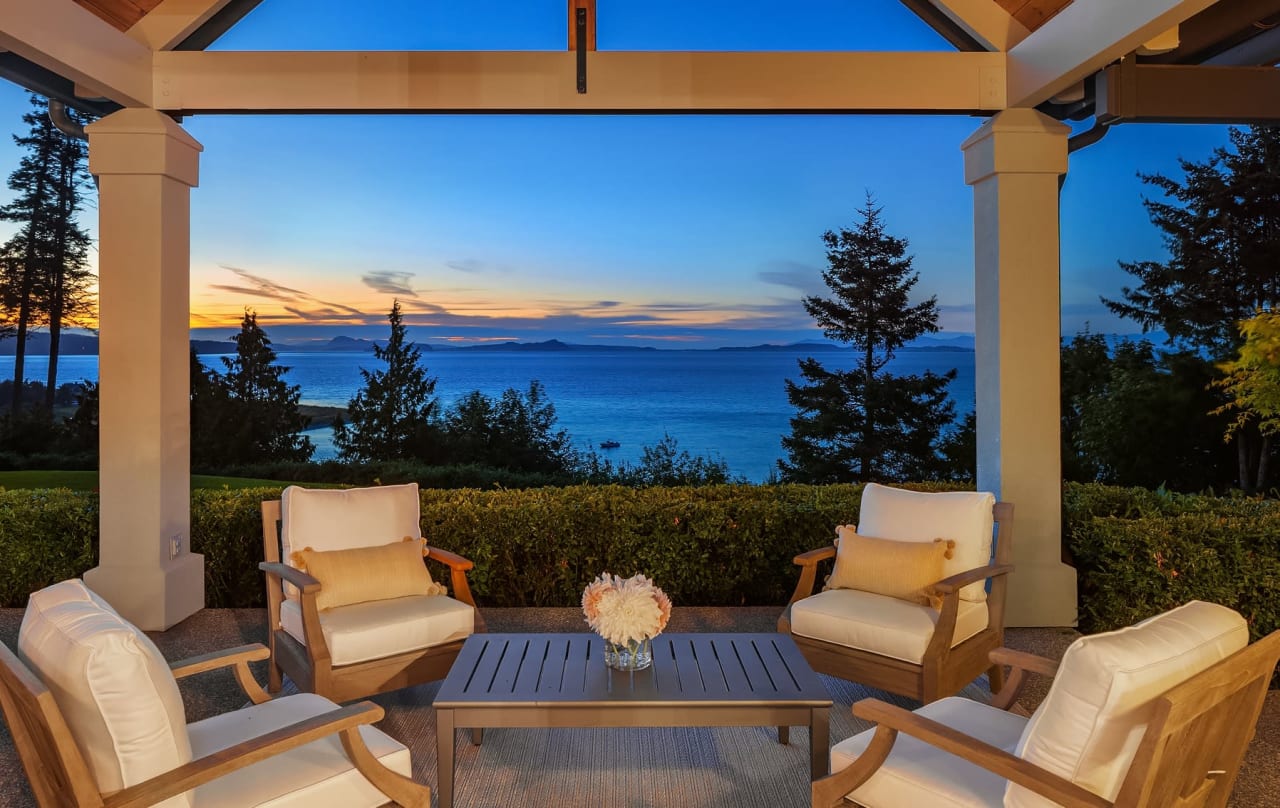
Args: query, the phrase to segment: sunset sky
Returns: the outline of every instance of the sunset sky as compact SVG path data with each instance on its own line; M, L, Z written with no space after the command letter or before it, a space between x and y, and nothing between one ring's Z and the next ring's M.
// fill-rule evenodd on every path
M868 190L882 206L889 231L910 241L922 296L937 295L945 332L973 331L972 190L964 184L960 144L982 121L971 117L799 116L352 116L194 116L182 124L203 146L200 187L192 192L192 327L200 337L226 337L248 305L277 342L314 337L383 335L392 299L401 299L412 338L421 342L548 339L673 347L710 347L820 338L799 302L803 295L822 292L823 230L850 225ZM1132 332L1135 326L1106 314L1098 295L1117 296L1127 280L1116 261L1163 258L1161 240L1145 215L1137 172L1178 173L1178 156L1201 161L1226 140L1226 127L1126 125L1073 157L1062 200L1062 331ZM798 6L762 0L675 2L599 0L598 46L602 50L947 50L951 47L895 0L817 0ZM225 50L450 49L564 49L564 0L496 0L469 3L393 0L356 14L337 0L266 0L214 46ZM25 91L0 79L0 132L17 132L27 104ZM0 172L9 175L20 156L7 138L0 145ZM83 219L95 231L96 210Z

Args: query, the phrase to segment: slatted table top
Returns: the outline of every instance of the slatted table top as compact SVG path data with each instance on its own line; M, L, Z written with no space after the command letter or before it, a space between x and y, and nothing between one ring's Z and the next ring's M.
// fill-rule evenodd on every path
M773 633L749 634L661 634L652 641L654 661L652 667L635 673L610 670L603 662L603 640L595 634L480 634L469 637L433 702L437 708L493 706L586 705L602 708L691 704L772 705L830 707L832 698L788 635Z

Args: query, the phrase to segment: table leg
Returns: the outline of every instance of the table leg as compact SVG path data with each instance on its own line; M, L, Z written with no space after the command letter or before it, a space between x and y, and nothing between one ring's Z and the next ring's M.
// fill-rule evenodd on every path
M829 707L820 707L811 709L810 732L811 754L811 770L812 780L816 780L829 774Z
M436 708L437 730L437 799L438 808L452 808L453 802L454 757L455 741L454 711L450 709L442 709Z
M483 728L479 727L476 727L471 730L473 745L480 746L483 741Z
M790 726L777 726L778 736L778 743L784 745L789 745L789 734Z

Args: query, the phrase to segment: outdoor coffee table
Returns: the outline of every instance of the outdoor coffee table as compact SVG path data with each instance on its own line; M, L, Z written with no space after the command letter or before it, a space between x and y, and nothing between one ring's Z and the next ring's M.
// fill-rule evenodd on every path
M438 808L451 808L453 799L455 728L471 728L477 745L483 728L569 727L778 726L780 743L787 743L790 725L807 725L810 730L811 775L814 780L828 774L830 696L788 635L773 633L751 634L662 634L653 640L653 666L635 673L610 670L603 662L603 640L593 633L570 634L478 634L468 638L434 700L437 724Z

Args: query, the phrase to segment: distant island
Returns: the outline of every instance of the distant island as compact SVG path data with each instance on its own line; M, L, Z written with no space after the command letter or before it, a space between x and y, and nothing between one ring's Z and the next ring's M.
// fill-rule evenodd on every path
M435 346L423 343L416 344L424 351L633 353L682 350L701 350L731 352L793 352L800 350L818 352L851 351L850 347L821 341L806 341L783 344L762 344L751 346L708 348L659 348L644 346L575 344L554 339L537 342L507 341L474 345L451 345ZM296 342L272 342L277 353L315 352L371 352L375 346L385 342L342 336L327 339ZM953 351L972 352L974 347L972 335L940 338L922 337L900 351ZM91 335L71 333L61 335L60 355L96 355L98 351L98 337ZM234 336L223 340L191 339L191 345L199 355L223 355L235 352ZM28 337L27 350L28 355L48 355L49 337L46 332L34 332ZM14 356L17 342L12 339L0 340L0 356Z

